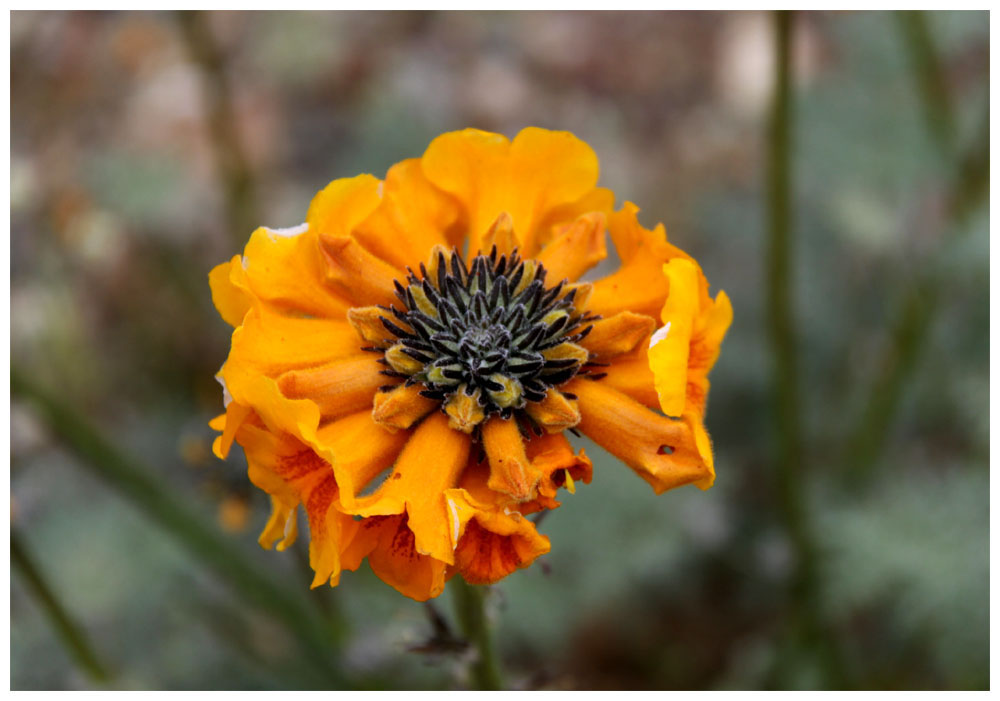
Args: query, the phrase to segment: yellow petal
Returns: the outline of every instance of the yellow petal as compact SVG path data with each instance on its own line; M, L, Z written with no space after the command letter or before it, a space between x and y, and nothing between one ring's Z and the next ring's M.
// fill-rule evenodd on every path
M694 322L699 306L698 270L693 263L682 259L674 259L663 266L664 275L670 280L670 292L661 312L661 318L664 325L654 333L650 340L648 354L649 366L654 375L656 389L663 412L669 416L679 417L683 414L687 394L689 353Z
M232 273L234 269L238 269L240 273L237 279L242 280L242 261L241 256L237 255L230 261L219 265L212 269L209 275L209 283L211 288L213 302L223 319L234 328L240 326L252 303L252 297L246 285L239 284L232 279Z

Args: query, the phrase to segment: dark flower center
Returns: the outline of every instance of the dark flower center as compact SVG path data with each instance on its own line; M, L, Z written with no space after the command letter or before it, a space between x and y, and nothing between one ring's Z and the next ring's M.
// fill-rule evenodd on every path
M544 266L534 260L521 260L516 250L509 255L498 255L495 246L489 255L477 255L468 266L454 248L448 257L441 249L430 264L431 271L421 263L419 277L411 269L404 284L396 280L396 294L404 309L383 307L393 318L381 318L385 328L399 340L385 351L386 375L405 378L407 384L423 383L423 396L448 402L459 393L475 399L485 418L494 413L507 418L530 402L541 402L549 389L573 378L588 361L587 351L577 344L590 330L591 318L573 307L577 289L564 281L546 288Z

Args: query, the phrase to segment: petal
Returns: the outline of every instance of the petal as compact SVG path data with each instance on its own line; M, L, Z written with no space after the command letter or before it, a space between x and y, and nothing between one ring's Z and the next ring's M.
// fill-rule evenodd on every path
M340 296L355 303L350 306L382 304L388 306L397 301L395 293L394 281L405 277L403 273L363 248L357 240L348 236L335 237L324 234L320 236L320 246L327 263L325 282Z
M288 506L272 495L270 498L272 511L268 521L258 540L259 544L265 549L271 549L277 541L277 551L283 551L294 543L298 536L297 521L297 508Z
M483 236L500 213L506 211L511 215L523 256L530 257L537 252L538 229L551 210L578 201L594 189L598 176L598 161L592 149L569 132L556 132L530 127L522 130L511 143L504 136L472 129L440 135L430 144L421 161L423 172L434 185L454 195L465 209L470 240L470 253L480 250Z
M693 263L682 259L674 259L663 266L664 275L670 280L670 293L662 309L661 316L664 326L651 336L648 353L649 365L654 375L656 390L663 412L670 416L680 416L684 411L688 378L688 362L693 328L699 305L699 271Z
M286 371L319 366L333 360L358 354L362 343L351 325L345 321L281 316L258 305L246 315L242 326L233 333L231 350L227 365L241 365L246 371L261 375L276 376Z
M657 494L672 488L705 479L710 471L700 455L690 428L685 422L672 420L657 414L619 392L598 382L585 379L576 379L565 385L565 390L577 394L582 418L579 429L597 443L627 464L652 486Z
M610 366L604 369L605 377L600 380L601 384L617 390L649 408L659 408L659 399L654 385L655 381L653 373L650 369L646 348L641 348L636 352L626 357L617 358Z
M529 416L548 433L557 433L575 426L579 423L580 415L576 402L570 399L554 388L550 388L541 402L529 402L525 409Z
M455 552L455 568L469 584L493 584L519 568L527 567L540 555L547 553L551 548L549 539L539 534L531 521L517 512L507 513L496 509L485 511L476 511L474 517L467 524Z
M594 289L587 309L606 318L627 310L653 317L658 316L669 289L669 283L662 273L662 263L677 257L692 260L684 251L668 243L664 227L660 224L653 230L647 230L640 225L636 217L638 209L634 204L626 202L622 209L612 214L608 221L610 234L622 263L618 271L594 283Z
M590 352L591 356L603 362L631 352L653 332L657 322L651 317L626 311L610 317L593 322L591 331L578 343Z
M401 429L407 429L439 405L438 401L423 396L419 393L424 389L422 385L417 384L409 386L401 385L391 390L384 392L380 392L375 395L372 416L373 420L388 430L393 431Z
M336 237L347 236L377 208L381 201L379 180L373 176L365 174L350 178L337 179L331 182L313 198L308 210L306 221L313 238L323 234Z
M374 495L358 499L355 507L349 511L364 516L401 514L405 511L409 518L409 527L414 533L416 551L452 565L454 545L448 507L443 496L444 491L455 486L468 458L471 440L467 435L448 427L448 419L443 413L435 412L428 416L411 435L397 461L393 473Z
M553 237L535 258L547 268L547 284L552 285L564 279L575 281L587 271L606 257L607 251L605 244L605 215L599 212L582 215L572 223L556 227Z
M516 421L512 419L503 419L495 415L482 426L482 443L489 460L490 474L488 485L490 489L506 494L518 502L530 500L535 496L538 482L541 477L540 471L532 466L526 455L524 443Z
M326 285L326 262L318 247L318 240L314 229L295 236L285 236L265 228L259 228L252 235L245 249L242 262L248 286L253 295L276 310L321 318L342 319L351 305Z
M381 373L384 368L373 354L368 353L343 358L319 367L286 372L279 377L278 385L284 395L290 398L308 399L317 404L323 419L337 418L372 406L374 396L379 387L386 384L387 378Z
M418 601L424 601L437 596L444 591L446 563L421 553L417 545L417 538L409 526L406 516L386 519L380 530L377 545L368 556L369 563L374 573L382 580L404 595Z
M372 214L355 229L354 236L369 251L396 268L414 267L423 260L434 245L449 245L447 234L455 227L460 214L458 205L452 197L432 185L423 174L419 159L410 159L397 164L389 169L384 184L382 201Z
M237 255L230 261L219 265L212 269L209 275L209 282L212 293L213 303L222 317L229 325L236 327L240 326L252 303L252 297L243 278L241 257ZM239 271L234 281L233 271Z
M340 487L340 500L346 509L355 506L355 497L376 477L395 462L409 437L406 432L390 432L374 422L366 409L323 426L317 433L317 440L328 449L334 457L333 469Z

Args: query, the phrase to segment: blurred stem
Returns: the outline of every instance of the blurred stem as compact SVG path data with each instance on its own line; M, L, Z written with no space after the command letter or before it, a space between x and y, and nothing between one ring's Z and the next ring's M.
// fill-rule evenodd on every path
M223 186L228 230L238 247L242 248L250 234L260 222L256 208L254 177L239 135L239 122L233 103L232 92L225 66L225 58L208 22L208 15L201 11L180 11L175 15L189 54L202 73L202 96L210 138L213 146L218 174Z
M846 475L853 485L871 478L910 376L916 368L920 353L926 342L941 296L941 281L932 259L927 270L915 276L891 326L890 337L880 365L881 370L872 387L860 420L848 442ZM925 107L926 123L941 148L946 150L953 181L948 192L943 222L945 246L965 230L971 215L984 200L989 190L989 106L987 102L978 130L964 154L952 154L952 124L950 104L939 107L931 104L937 100L948 101L947 91L942 86L931 88L925 85L943 81L936 53L930 38L924 14L919 12L897 13L911 59Z
M258 571L234 543L221 537L182 501L168 485L161 484L153 475L152 471L121 451L106 439L73 409L34 383L12 365L11 372L11 395L30 403L44 421L65 445L80 458L80 464L86 466L133 502L142 513L158 523L203 563L222 577L251 605L283 622L301 643L304 653L323 673L331 684L344 684L339 671L333 666L335 650L342 635L342 624L322 618L302 597L291 593Z
M774 359L773 392L777 454L775 462L777 495L783 523L795 555L795 564L790 583L792 639L816 652L830 685L842 684L839 659L820 617L818 595L817 553L805 508L804 481L805 472L801 434L801 405L798 386L796 335L793 309L792 252L792 159L793 113L791 75L793 24L794 16L790 11L774 12L775 40L775 88L768 126L768 187L767 312L771 347Z
M75 624L50 587L22 543L20 537L12 527L10 538L11 563L19 571L25 582L40 603L45 613L55 628L60 640L83 669L96 683L105 684L111 677L99 660L81 628Z
M456 576L451 581L457 618L464 636L477 652L477 657L472 666L472 677L477 690L501 690L503 686L498 662L494 648L488 619L485 610L486 587L468 584L461 576Z
M950 158L953 147L954 135L954 118L944 73L928 24L926 12L920 11L900 11L894 13L911 65L913 75L922 104L924 117L927 128L943 156Z

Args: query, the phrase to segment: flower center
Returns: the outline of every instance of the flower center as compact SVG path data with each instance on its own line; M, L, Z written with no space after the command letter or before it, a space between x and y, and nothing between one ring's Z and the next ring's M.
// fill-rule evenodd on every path
M404 308L382 307L395 318L382 318L382 325L399 340L385 351L386 375L405 378L407 385L423 383L423 396L443 401L448 414L461 416L461 423L468 432L487 417L497 414L507 419L530 402L543 402L549 389L571 380L589 359L588 351L577 344L592 328L586 323L595 319L573 308L577 288L564 281L546 288L544 266L533 260L521 260L516 251L499 257L495 246L489 255L477 255L468 266L454 248L449 255L439 248L427 268L421 263L419 277L410 269L404 284L396 280L396 294ZM525 413L519 412L519 417L531 422Z

